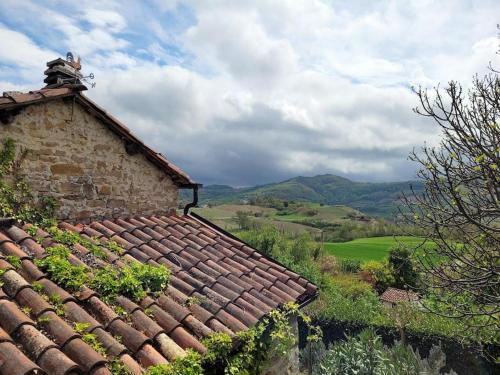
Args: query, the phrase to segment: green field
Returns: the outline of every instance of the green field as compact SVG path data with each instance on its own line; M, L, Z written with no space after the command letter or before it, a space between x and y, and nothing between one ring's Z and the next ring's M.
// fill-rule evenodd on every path
M360 211L344 206L334 206L322 205L314 203L301 203L299 207L295 208L292 212L285 214L279 214L277 209L252 205L234 204L223 204L210 207L206 206L199 208L194 208L193 211L218 225L228 231L234 231L238 229L236 218L238 210L247 213L253 221L266 225L272 225L282 231L294 234L299 234L304 232L308 232L314 235L318 235L321 231L313 226L309 225L308 221L313 220L334 224L338 224L351 221L353 216L361 215Z
M381 260L387 256L390 249L399 242L414 248L421 244L421 240L415 237L403 236L394 237L392 236L386 236L384 237L375 237L356 239L348 242L340 243L325 243L325 248L330 254L342 259L348 258L362 261L375 260Z

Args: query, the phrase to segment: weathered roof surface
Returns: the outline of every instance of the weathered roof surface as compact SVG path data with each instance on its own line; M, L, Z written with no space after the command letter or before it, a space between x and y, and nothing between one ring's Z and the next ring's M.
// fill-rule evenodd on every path
M139 217L122 220L95 222L87 225L60 223L60 228L73 231L90 240L97 238L103 243L112 238L126 250L121 256L106 250L105 259L95 258L83 246L75 245L69 258L72 263L94 268L112 264L120 268L125 260L135 260L153 265L163 264L172 271L169 287L158 297L149 296L136 304L121 295L116 304L127 311L127 316L117 314L117 308L104 303L97 293L87 288L73 295L57 285L33 263L33 258L44 258L46 248L55 244L48 233L39 230L37 234L38 242L17 225L0 228L0 269L4 270L3 286L0 290L0 373L13 375L37 373L64 374L73 373L110 374L105 365L109 359L118 358L136 374L148 366L173 360L187 348L205 352L201 339L213 332L226 332L232 334L256 324L266 313L288 301L307 302L316 296L317 288L304 278L262 255L257 251L196 217L172 215L168 216ZM90 324L87 331L95 334L106 349L107 358L93 350L72 327L76 321ZM59 295L65 315L59 317L54 306L40 294ZM22 263L15 267L10 256L19 257Z
M411 291L405 290L389 287L380 297L381 301L393 303L418 301L419 299L418 295Z
M174 182L181 187L190 187L197 185L186 173L169 161L161 154L154 151L133 134L126 126L114 117L109 114L102 108L85 96L79 92L67 87L60 87L62 88L43 89L26 93L5 93L0 99L0 112L24 107L30 105L67 97L72 97L88 111L99 119L114 132L124 139L129 145L134 147L134 151L143 153L147 159L171 176Z

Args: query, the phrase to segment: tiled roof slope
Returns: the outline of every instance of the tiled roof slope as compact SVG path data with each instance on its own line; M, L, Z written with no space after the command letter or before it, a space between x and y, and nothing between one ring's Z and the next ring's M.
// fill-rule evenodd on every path
M91 100L79 92L67 87L47 89L36 90L25 93L5 93L0 98L0 120L2 111L9 111L30 105L67 97L74 97L77 102L99 119L114 132L124 139L137 147L138 151L143 153L149 161L155 164L173 178L174 182L183 187L190 187L197 185L185 172L169 161L161 154L154 151L139 139L121 122Z
M380 296L380 300L387 302L393 303L402 302L407 302L418 301L419 299L418 295L415 292L390 287Z
M113 264L120 267L125 260L135 260L153 265L163 264L172 271L169 287L158 298L146 297L137 304L121 296L116 303L128 313L125 317L118 315L114 308L103 302L95 292L87 288L76 294L72 294L58 286L34 264L33 258L44 258L46 248L55 244L48 233L39 230L37 236L40 244L18 225L0 228L0 269L4 270L3 286L0 290L0 373L12 375L39 374L110 374L105 365L108 359L117 358L136 375L149 366L174 360L190 347L202 353L206 350L200 340L213 332L226 332L231 335L254 325L269 311L288 301L306 302L316 295L316 287L305 279L260 254L255 250L195 217L173 215L156 217L140 217L121 220L96 222L86 225L59 223L62 229L79 232L81 236L90 240L97 237L103 242L112 239L121 245L126 251L119 256L107 250L105 260L93 257L84 247L75 244L70 257L71 263L93 268ZM77 322L89 323L87 332L95 334L107 351L107 358L93 350L72 327ZM43 298L43 294L59 296L65 314L59 316L54 305ZM20 258L21 264L15 267L12 256Z

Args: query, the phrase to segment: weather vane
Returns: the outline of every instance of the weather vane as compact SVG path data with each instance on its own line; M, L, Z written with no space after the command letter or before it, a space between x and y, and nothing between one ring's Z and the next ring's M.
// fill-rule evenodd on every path
M93 81L95 77L93 73L88 74L90 75L84 76L80 73L81 69L81 59L79 55L76 60L75 62L75 60L72 52L67 52L66 59L68 65L72 67L75 71L75 73L80 80L89 84L93 88L95 88L96 84L96 82L90 82Z

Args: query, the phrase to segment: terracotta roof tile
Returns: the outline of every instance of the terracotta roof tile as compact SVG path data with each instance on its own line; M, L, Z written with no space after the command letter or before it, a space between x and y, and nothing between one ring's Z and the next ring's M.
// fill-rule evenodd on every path
M114 357L117 357L123 354L128 352L127 348L121 343L116 340L110 333L106 331L102 328L99 327L89 331L96 335L99 341L103 346L108 354Z
M3 299L0 302L0 324L7 333L12 336L18 329L24 325L30 325L35 326L34 320L32 320L18 308L16 304L7 300Z
M191 313L186 307L182 306L171 298L165 295L159 297L157 301L159 306L167 312L179 322L182 322L187 316L191 314Z
M250 327L258 322L258 319L250 314L249 312L243 309L232 303L230 303L223 309L233 316L236 317L240 322L244 323L246 327Z
M51 348L57 348L57 345L49 339L35 327L31 325L21 325L12 336L16 339L17 342L21 344L29 355L37 362L45 352Z
M164 333L162 333L157 336L156 341L161 352L169 361L173 361L177 358L185 356L185 351L173 340L169 336Z
M82 340L78 338L70 341L63 347L63 352L76 363L80 365L86 372L90 372L95 369L101 367L107 363L107 360L102 356L96 352L87 344Z
M380 300L386 302L392 303L405 302L411 302L419 300L419 295L414 292L390 287L380 296Z
M18 348L13 344L9 342L0 342L0 373L4 374L17 375L35 375L41 373L41 368L34 363Z
M64 308L65 312L67 318L74 322L81 322L85 323L89 325L87 332L93 332L97 328L103 326L79 305L73 301L69 301L64 304Z
M60 347L64 347L67 342L72 339L80 337L68 324L52 311L47 311L40 315L39 320L39 324L43 329L44 331L48 332L53 339L56 344Z
M234 332L236 332L244 330L248 327L244 325L244 324L224 310L220 310L215 314L218 320L220 321Z
M184 328L179 326L172 331L169 335L178 345L184 349L191 348L201 353L206 352L206 348L195 338Z
M244 311L249 313L258 320L259 319L264 315L265 315L265 311L262 311L257 308L249 302L242 297L239 297L234 303L240 308Z
M305 279L263 256L250 247L194 216L171 215L110 220L92 223L88 225L61 223L61 228L79 233L91 242L96 236L104 243L112 239L124 247L126 252L119 255L106 250L104 259L95 258L97 267L102 267L109 263L119 267L130 261L166 265L172 272L169 284L164 294L147 297L136 303L120 295L115 302L128 313L123 317L117 314L116 307L107 304L92 290L85 287L76 293L67 291L56 284L32 262L31 257L40 258L46 256L44 247L56 244L48 233L39 230L37 236L44 239L41 245L22 229L15 226L0 229L0 252L6 255L15 255L22 258L21 268L17 269L0 255L0 269L7 270L2 276L4 284L0 292L0 360L7 352L22 363L19 372L25 374L40 368L47 373L110 374L105 365L107 360L82 341L80 334L74 331L73 324L87 323L86 333L94 333L110 358L118 358L135 374L139 374L143 367L174 360L188 347L203 353L206 349L201 343L201 339L215 332L225 332L232 335L255 324L269 311L288 301L302 302L316 295L316 287ZM59 295L65 315L63 319L57 315L54 307L45 296ZM90 250L75 244L70 260L75 264L85 264L79 258ZM40 295L32 284L36 281L42 288Z
M146 344L140 350L139 349L135 355L138 359L142 366L145 367L154 366L160 364L166 364L168 363L167 359L160 354L152 345Z
M88 373L91 375L112 375L111 371L106 367L104 366L100 366L98 367L93 369Z
M27 279L33 282L41 279L46 277L46 274L39 269L39 268L34 265L34 263L29 260L23 260L22 263L22 267L20 271L21 274Z
M1 328L0 329L0 343L5 342L11 342L13 341L9 334Z
M99 297L94 296L87 300L85 304L92 313L95 318L105 326L107 326L119 318L118 314L109 306L98 298Z
M131 375L141 375L143 372L140 366L131 356L127 354L122 354L119 358L122 363L124 363Z
M69 359L66 355L55 348L50 348L41 356L37 362L47 374L61 375L78 374L83 374L82 369L73 361Z
M179 322L164 310L156 305L151 305L149 308L156 322L164 329L167 334L170 334L173 330L182 324Z

